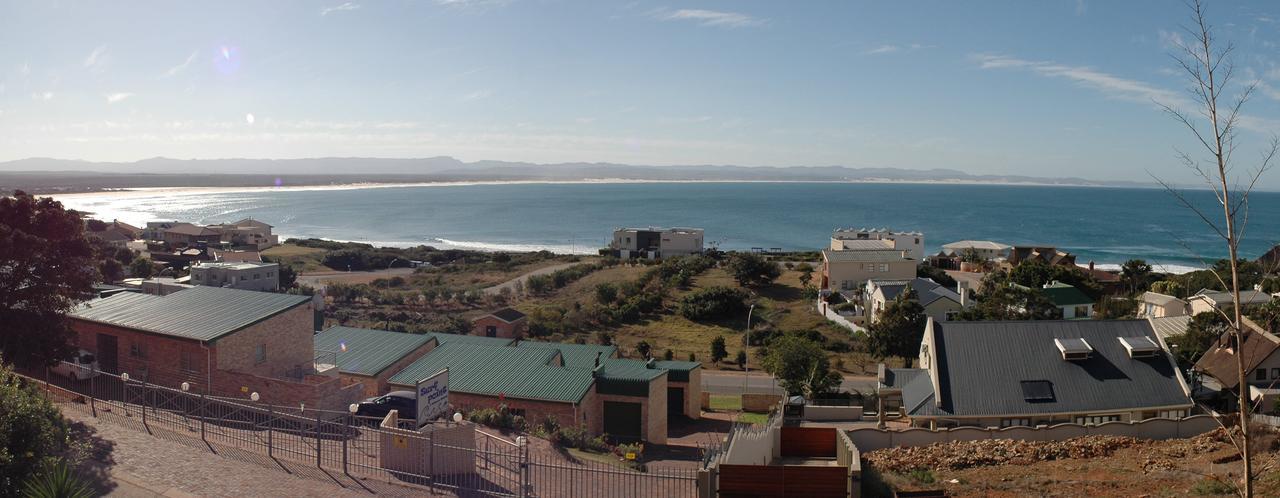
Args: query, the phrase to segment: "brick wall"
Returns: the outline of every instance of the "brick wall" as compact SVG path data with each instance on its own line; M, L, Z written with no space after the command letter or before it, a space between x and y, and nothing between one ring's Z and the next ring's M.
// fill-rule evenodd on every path
M337 377L310 375L301 381L264 377L246 373L227 371L215 371L212 379L213 395L246 399L254 392L259 393L261 403L286 406L297 406L301 403L305 403L307 407L329 410L346 411L348 405L363 398L363 384L345 384Z
M496 409L504 403L509 409L524 410L524 417L529 424L539 424L549 416L553 416L561 426L577 425L583 422L588 422L588 431L592 426L589 420L584 420L584 414L589 419L592 414L581 405L576 406L570 403L523 399L508 397L501 401L498 396L463 393L453 391L449 392L449 401L454 410L467 411L484 408L491 408ZM587 397L589 399L594 392L594 387ZM591 434L600 434L598 429Z
M313 369L314 351L314 309L309 301L217 340L215 344L216 367L221 370L232 370L267 377L281 377L288 371L298 367L307 370ZM265 362L256 362L255 349L260 345L266 345Z
M506 322L491 315L487 315L473 320L471 335L486 336L487 327L492 326L496 328L496 337L507 338L514 338L523 337L527 329L527 318L523 318L511 323Z
M657 444L665 444L667 440L668 416L668 375L664 374L651 382L649 386L648 411L648 416L644 426L646 429L645 440Z
M117 337L117 373L127 373L135 379L177 388L183 382L191 383L193 391L198 392L207 384L208 365L212 363L213 353L197 341L149 333L92 322L73 319L70 323L75 334L73 340L79 348L91 352L100 357L99 366L107 364L97 346L98 335L103 334ZM182 369L181 358L185 352L190 361L189 369Z
M700 418L701 410L704 406L701 379L701 368L695 368L689 372L689 382L668 381L670 388L682 388L684 393L684 400L676 400L668 399L666 403L682 403L682 413L686 416L695 420Z

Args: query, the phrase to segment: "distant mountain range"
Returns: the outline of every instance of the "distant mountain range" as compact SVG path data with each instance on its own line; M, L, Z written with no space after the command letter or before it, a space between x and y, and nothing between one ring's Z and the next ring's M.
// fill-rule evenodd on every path
M216 186L271 185L277 177L288 185L316 185L365 182L381 183L464 181L571 181L594 180L678 181L834 181L857 182L933 182L1099 186L1150 186L1135 182L1104 182L1071 177L1040 177L1017 175L975 175L952 169L855 168L840 166L749 167L724 165L651 166L608 163L568 163L548 164L496 161L463 162L450 156L414 159L354 158L277 159L210 159L184 160L159 157L132 162L97 162L43 158L33 158L0 162L0 189L22 188L34 192L62 192L137 187Z

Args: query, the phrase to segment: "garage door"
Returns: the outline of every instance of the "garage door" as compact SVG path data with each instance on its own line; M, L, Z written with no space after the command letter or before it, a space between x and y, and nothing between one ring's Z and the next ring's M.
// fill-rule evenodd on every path
M684 415L684 387L669 387L668 391L667 401L668 415Z
M603 403L604 413L604 431L615 439L625 441L632 441L641 439L642 411L642 405L638 403L614 402L607 401Z

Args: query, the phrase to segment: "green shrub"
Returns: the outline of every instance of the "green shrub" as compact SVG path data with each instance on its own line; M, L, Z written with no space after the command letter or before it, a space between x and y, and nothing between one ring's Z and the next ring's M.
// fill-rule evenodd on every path
M94 492L85 481L73 473L69 465L62 458L55 461L46 463L39 472L28 478L23 489L23 496L29 498L90 498L94 496Z
M34 385L27 384L8 367L0 362L0 496L17 496L25 481L44 467L54 464L54 455L68 445L67 424L56 407L43 396Z
M1205 477L1195 483L1190 490L1192 494L1204 496L1235 494L1236 490L1229 484L1221 480L1210 477Z
M468 420L474 423L502 429L515 430L523 430L527 427L524 417L512 414L506 405L502 404L496 410L492 408L484 408L471 411L468 415Z
M907 477L914 481L923 484L931 484L936 482L936 478L932 471L928 469L914 469L908 472Z
M678 312L684 317L693 321L724 319L744 314L747 308L746 301L749 297L748 293L741 289L732 288L721 286L715 286L707 288L696 290L684 296L679 303Z

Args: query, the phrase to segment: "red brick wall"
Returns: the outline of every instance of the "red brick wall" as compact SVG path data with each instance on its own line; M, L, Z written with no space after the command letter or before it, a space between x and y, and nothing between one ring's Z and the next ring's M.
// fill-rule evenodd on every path
M488 326L492 326L496 327L497 333L496 337L509 338L514 338L523 337L527 331L527 318L523 318L511 323L506 322L491 315L487 315L474 320L471 335L486 336L486 330Z
M75 333L74 340L78 347L102 357L96 346L98 333L117 337L117 360L119 373L127 373L133 378L176 388L183 382L191 383L193 391L200 392L207 383L208 364L217 362L213 352L204 348L200 342L144 332L91 322L71 319L72 328ZM192 362L190 370L180 369L182 352L187 353ZM133 357L130 349L135 345L139 346L146 355ZM104 363L100 358L99 365Z
M313 369L314 353L314 317L312 304L308 302L216 340L215 346L217 350L216 367L222 370L231 370L269 377L281 377L286 371L299 367L306 369ZM260 345L266 345L266 361L258 364L255 360L255 350Z

